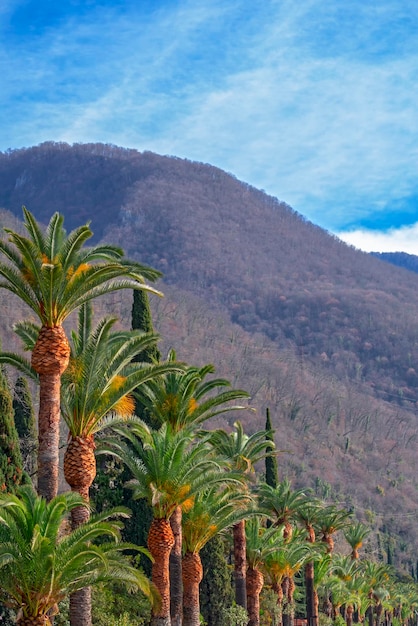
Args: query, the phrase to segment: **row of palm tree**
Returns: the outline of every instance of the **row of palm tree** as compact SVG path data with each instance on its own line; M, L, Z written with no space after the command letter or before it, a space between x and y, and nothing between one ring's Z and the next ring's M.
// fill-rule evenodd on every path
M238 421L232 432L203 430L203 422L224 412L247 408L234 402L249 398L245 391L231 389L228 380L206 377L214 372L212 364L199 368L178 363L173 350L165 363L139 363L135 357L157 341L156 334L115 330L116 318L104 318L93 328L90 301L98 295L126 287L153 290L143 281L156 279L158 272L123 259L120 249L102 245L86 251L82 246L91 233L86 225L66 237L61 216L54 215L44 235L30 213L24 210L29 239L9 231L9 243L2 242L0 248L9 261L0 265L1 285L19 296L36 314L42 326L29 322L19 323L15 329L32 355L31 363L16 355L2 354L1 361L14 364L40 384L38 492L55 506L57 482L57 402L70 432L64 459L64 475L71 489L80 495L67 506L72 522L68 538L85 537L90 524L89 489L96 475L96 454L111 454L124 462L132 477L129 483L135 498L145 498L152 509L153 519L148 537L148 547L153 560L152 583L148 588L138 579L152 599L155 589L160 600L152 605L152 626L199 626L199 584L203 574L199 551L216 534L233 527L236 602L249 610L249 626L258 626L260 618L259 601L265 579L276 593L283 626L293 626L295 578L300 571L305 572L309 626L318 626L321 571L327 581L326 597L334 618L344 605L347 619L360 607L336 569L330 578L334 533L343 528L353 551L350 561L356 561L365 530L361 525L348 524L349 513L332 506L324 506L302 490L293 490L288 480L273 486L254 481L256 462L276 453L270 432L260 431L248 437ZM72 626L90 626L91 618L89 584L97 579L85 577L76 585L64 587L71 592L70 619ZM20 623L47 623L52 604L26 604L19 617ZM78 307L78 328L68 341L61 324ZM385 604L371 583L367 592L376 617ZM135 397L146 408L149 424L135 416ZM58 550L64 538L58 536L49 543L50 557ZM79 553L89 554L97 548L89 539ZM0 566L8 567L7 557Z

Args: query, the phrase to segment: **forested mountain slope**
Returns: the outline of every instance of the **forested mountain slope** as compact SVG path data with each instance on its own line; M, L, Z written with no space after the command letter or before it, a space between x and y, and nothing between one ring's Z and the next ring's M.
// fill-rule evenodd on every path
M195 365L213 361L219 374L250 391L255 411L240 416L249 431L264 427L265 407L270 406L281 456L280 469L300 486L311 486L320 496L336 498L345 505L355 507L362 519L374 520L382 536L380 550L396 536L395 559L404 564L415 562L418 534L414 518L418 507L417 454L418 421L416 411L418 395L418 276L349 247L293 211L289 206L209 165L104 145L49 144L0 154L0 206L20 218L22 203L46 223L54 210L64 213L68 230L90 219L96 236L122 245L128 254L163 271L165 279L159 284L165 299L151 298L156 328L161 333L163 351L174 345L180 357ZM6 344L11 341L11 324L20 313L6 298L0 305L0 328ZM117 294L106 305L120 314L124 325L130 325L130 297ZM11 215L3 211L0 222L9 222Z

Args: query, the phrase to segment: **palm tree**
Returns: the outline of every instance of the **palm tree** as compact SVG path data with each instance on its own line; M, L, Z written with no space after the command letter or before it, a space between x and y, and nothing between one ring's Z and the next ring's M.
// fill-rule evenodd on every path
M345 608L345 615L347 626L352 626L354 609L361 610L362 603L362 589L364 585L364 581L362 575L361 567L357 559L353 559L351 555L347 556L338 555L333 558L332 566L330 570L331 576L329 585L334 611L334 619L338 615L340 607L344 604Z
M369 626L373 626L373 612L376 616L376 620L377 620L382 608L382 599L385 597L386 593L385 587L390 583L392 575L392 569L389 565L368 561L360 561L364 583L367 588L370 605L367 611Z
M200 620L199 586L203 576L203 570L199 552L211 538L229 528L239 520L247 516L251 501L250 497L246 498L239 492L217 485L200 493L195 497L192 508L185 512L183 519L183 566L182 570L183 580L183 626L199 626Z
M153 365L133 362L134 356L156 342L156 335L142 333L138 331L112 331L116 318L104 318L92 330L90 302L81 307L79 314L78 332L72 331L72 341L70 363L62 378L61 412L69 431L69 438L64 457L64 476L73 491L80 493L86 502L89 503L89 489L96 476L95 435L102 430L122 421L133 419L135 404L132 393L138 386L176 366L174 363L169 364ZM84 589L70 596L70 623L79 626L91 626L91 589ZM88 520L90 511L87 505L72 509L72 524L74 528ZM85 613L84 620L80 622L80 616L83 609ZM73 621L74 615L79 617Z
M271 554L277 551L279 545L283 543L283 527L278 528L273 526L266 528L261 524L261 519L258 515L249 519L246 525L246 543L247 553L246 557L248 566L246 580L247 606L249 619L248 626L259 626L260 622L260 594L263 588L264 580L262 569L267 560Z
M318 500L314 498L309 498L297 510L297 518L302 524L307 532L307 536L306 540L313 546L316 542L315 524L320 518L322 507L322 503ZM308 626L318 626L318 607L317 596L315 588L315 565L313 560L309 560L305 565L305 579L306 601L306 614Z
M63 216L55 212L44 234L32 214L24 208L24 224L28 232L28 238L6 228L8 241L0 240L0 252L7 260L0 264L1 286L19 297L31 310L41 323L41 329L32 353L32 366L39 375L40 392L38 426L38 492L49 500L57 494L60 402L60 378L68 365L70 356L70 346L62 324L70 313L86 302L98 296L125 288L135 289L142 288L155 291L144 283L145 279L154 281L160 274L156 271L143 265L125 260L121 249L110 245L99 245L89 248L83 245L93 235L88 225L77 228L68 235L63 226Z
M47 626L50 622L49 614L57 611L57 605L69 594L83 587L106 581L120 580L133 589L139 588L154 601L157 597L148 580L123 554L124 550L140 549L133 545L119 542L121 522L111 518L127 516L127 512L123 507L95 516L86 524L71 532L64 532L63 527L67 514L75 507L80 506L82 499L79 494L68 493L57 496L49 502L35 494L32 487L26 486L19 489L19 495L0 494L0 599L18 611L17 624L21 626ZM100 546L93 542L100 538Z
M274 540L273 549L268 555L264 562L264 569L269 576L271 582L274 583L274 588L278 597L278 604L281 604L282 623L293 626L294 621L295 603L294 599L295 585L295 577L298 572L303 569L308 561L314 562L320 554L316 545L306 542L305 534L300 529L293 532L290 538L285 537L284 527L282 526L282 536L281 541Z
M152 626L170 626L170 597L169 556L174 543L174 538L169 519L179 505L184 510L191 507L196 494L214 484L237 481L238 477L232 474L226 475L204 438L196 444L191 433L187 429L174 434L167 424L163 424L159 430L151 430L145 423L137 421L129 426L117 425L113 428L123 439L113 439L102 443L99 452L112 454L123 461L131 472L133 478L128 484L133 490L134 498L146 498L153 510L153 518L148 536L148 547L154 559L152 570L152 579L161 596L161 606L152 616Z
M231 469L242 472L248 478L255 470L255 464L270 454L275 454L274 442L267 437L267 430L258 431L250 436L245 434L241 423L237 421L234 425L235 430L229 433L221 429L213 431L210 435L210 441L217 453L226 459L227 463ZM246 571L247 567L246 560L246 543L245 520L242 520L233 526L235 594L237 605L247 608Z
M370 534L370 529L366 526L360 522L350 524L347 528L344 529L344 536L347 542L350 546L352 551L351 553L351 557L354 561L359 558L359 549L362 547L364 539Z
M230 389L230 382L222 378L212 378L207 381L207 376L215 372L213 364L208 364L201 367L190 366L181 371L174 371L150 381L137 390L136 396L150 417L151 423L157 427L165 423L169 425L171 429L175 434L188 427L194 429L203 422L226 412L245 409L246 407L230 403L249 397L248 392L238 389ZM170 522L175 542L170 554L171 610L172 626L181 626L183 597L182 580L182 514L181 507L177 507L170 518ZM168 357L168 363L174 363L176 358L175 350L170 350Z
M349 523L349 519L352 513L342 509L338 509L334 506L330 505L322 509L320 517L316 524L317 529L322 535L321 540L326 544L328 553L332 554L334 547L334 541L333 536L338 530L342 530L348 527Z
M258 498L260 511L272 520L277 525L284 525L284 539L290 539L293 532L293 527L290 520L296 521L298 512L306 504L307 500L305 490L301 489L297 490L292 490L290 481L286 479L274 487L264 483L259 484L256 491Z

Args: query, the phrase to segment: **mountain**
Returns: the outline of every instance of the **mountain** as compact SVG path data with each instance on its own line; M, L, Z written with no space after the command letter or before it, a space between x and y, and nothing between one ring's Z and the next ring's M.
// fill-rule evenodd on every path
M49 142L36 147L0 153L0 225L16 224L23 204L46 224L54 210L63 213L68 230L90 220L96 241L104 239L121 245L129 256L160 269L165 276L158 286L166 296L151 298L155 327L160 332L162 353L173 345L179 357L195 365L213 362L217 373L250 392L255 412L245 411L239 417L249 433L264 427L266 406L270 408L280 454L279 463L281 477L288 476L296 486L311 487L316 494L354 508L360 520L372 523L378 531L368 549L382 551L395 542L395 562L408 570L416 561L418 533L414 518L418 505L417 459L418 419L418 276L353 248L303 218L288 206L211 165L101 144L72 145ZM10 327L17 317L27 314L6 296L0 303L0 331L4 346L17 346ZM99 306L118 314L124 326L130 326L131 295L117 293ZM237 414L216 420L216 426L230 427Z
M418 272L418 256L409 254L404 252L372 252L371 254L377 258L379 258L384 261L391 263L399 267L402 267L409 270L414 272Z

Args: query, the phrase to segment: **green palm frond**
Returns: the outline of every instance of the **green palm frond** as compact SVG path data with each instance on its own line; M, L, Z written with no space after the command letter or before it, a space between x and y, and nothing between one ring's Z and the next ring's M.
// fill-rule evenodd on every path
M226 379L216 378L205 380L206 376L214 372L213 364L208 364L200 368L190 366L181 371L171 372L163 377L154 379L137 391L136 396L152 417L157 424L161 425L167 421L175 432L192 424L195 426L217 415L234 410L242 410L249 408L242 405L232 405L231 402L249 398L249 393L239 389L229 389L225 391L220 391L225 387L230 387L230 383ZM175 362L176 354L172 349L168 355L167 362Z
M173 432L166 423L158 431L152 430L144 423L139 421L128 425L115 426L114 430L120 437L99 441L98 454L107 453L117 457L125 463L133 477L129 484L133 491L135 498L146 498L154 510L155 517L168 519L178 505L187 509L191 505L196 494L212 485L233 483L240 484L241 476L232 472L225 473L222 466L205 440L195 442L192 433L188 431Z
M241 422L237 421L234 425L235 430L229 433L222 429L212 431L209 435L209 441L218 454L222 456L231 468L242 471L246 474L254 472L254 467L257 462L263 459L267 456L275 454L274 442L267 438L267 431L264 430L255 432L250 436L245 433Z
M137 550L135 545L120 543L121 518L129 515L125 508L118 508L98 516L92 516L90 521L71 532L63 532L62 525L70 511L84 502L83 498L75 493L67 493L56 497L48 503L36 495L32 488L27 486L20 489L18 495L0 494L0 597L16 610L22 610L24 617L35 617L44 615L67 595L88 585L117 578L131 588L139 588L153 600L156 594L149 582L140 571L133 567L124 554L126 550ZM95 541L100 539L100 544L96 545Z
M160 276L159 272L143 265L123 258L123 251L117 247L104 245L88 248L83 245L93 235L88 225L81 226L67 235L63 225L63 216L57 213L52 216L45 233L42 232L33 215L24 207L24 224L28 233L27 237L6 228L9 241L0 241L0 253L6 260L0 264L0 285L18 296L36 314L42 325L55 326L62 324L69 314L86 302L98 296L120 289L144 289L162 295L157 290L145 283L146 280L155 280Z

